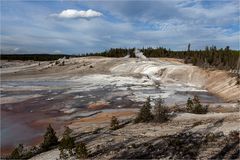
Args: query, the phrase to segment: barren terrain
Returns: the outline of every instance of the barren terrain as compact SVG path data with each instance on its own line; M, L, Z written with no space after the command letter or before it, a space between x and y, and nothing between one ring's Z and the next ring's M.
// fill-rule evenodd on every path
M50 62L14 61L10 62L1 61L1 131L1 146L2 153L8 153L13 146L19 143L23 143L27 145L39 144L46 126L51 122L60 136L62 132L63 126L66 125L73 129L78 141L85 141L91 157L99 159L124 158L202 158L230 158L239 152L237 143L231 139L230 132L235 130L239 131L239 110L240 90L235 78L225 71L215 70L205 70L188 64L184 64L181 60L165 58L115 58L93 57L62 59ZM150 123L146 124L135 124L131 123L142 104L149 95L152 100L162 97L172 112L172 118L168 122L161 124ZM209 104L209 113L200 115L182 112L177 110L185 107L187 98L198 95L202 104ZM55 149L36 156L31 159L54 159L59 157L59 151ZM115 131L109 131L109 121L114 114L120 121L123 127ZM207 140L209 133L219 137L212 141ZM174 144L177 138L180 144L186 147L178 148ZM193 152L185 153L183 149L188 150L193 147L187 145L195 145ZM18 136L27 132L30 136ZM225 152L226 145L230 145L230 149Z

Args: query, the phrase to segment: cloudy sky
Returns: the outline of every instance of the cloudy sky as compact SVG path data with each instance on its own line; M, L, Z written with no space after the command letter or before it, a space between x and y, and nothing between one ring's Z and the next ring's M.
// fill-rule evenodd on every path
M1 0L1 51L11 53L59 53L76 54L90 52L103 51L110 48L121 47L154 47L161 46L175 50L185 50L190 42L193 49L203 49L207 45L215 45L219 48L229 45L233 49L239 49L239 9L240 5L238 0L171 0L125 1L127 0L110 1L94 0L96 1L83 0L85 1L63 0L40 1L34 0L25 1L15 0Z

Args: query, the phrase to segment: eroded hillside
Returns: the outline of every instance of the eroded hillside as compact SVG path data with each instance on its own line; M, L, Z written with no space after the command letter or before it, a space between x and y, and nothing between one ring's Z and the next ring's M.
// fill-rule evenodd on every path
M60 136L64 125L69 126L73 130L77 140L86 142L90 158L132 158L190 158L206 158L222 156L225 158L235 156L238 151L236 147L236 138L232 142L230 132L239 129L239 107L238 103L240 91L235 78L225 71L215 70L205 70L188 64L184 64L181 60L164 58L119 58L85 57L81 58L60 59L50 62L20 62L14 63L2 61L1 75L2 79L1 92L1 110L4 114L6 123L10 125L9 117L14 116L19 125L24 127L36 136L32 139L27 139L22 142L31 141L28 145L38 144L42 140L38 133L44 133L44 128L49 122L53 124ZM145 123L135 124L131 122L148 96L154 101L160 97L164 99L166 104L171 110L172 117L168 122L160 124L153 123L143 124ZM201 115L186 113L185 106L187 98L198 95L202 104L209 104L209 113ZM33 159L54 159L59 157L58 148L33 157ZM115 131L109 131L109 123L112 116L116 116L120 121L123 127ZM18 130L15 135L7 136L5 142L11 141L7 140L16 138L15 142L21 142L16 136L22 131ZM218 138L208 141L208 134L212 134ZM197 146L194 151L184 152L196 144ZM229 152L223 149L230 144ZM6 125L2 130L11 131ZM214 149L210 147L212 145L220 146ZM13 145L6 143L6 148L10 146ZM174 143L180 143L179 147Z

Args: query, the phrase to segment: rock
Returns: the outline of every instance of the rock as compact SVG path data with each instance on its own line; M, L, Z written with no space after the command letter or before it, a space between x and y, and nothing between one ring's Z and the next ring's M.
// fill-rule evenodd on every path
M225 134L221 131L214 134L218 137L223 137L224 135Z

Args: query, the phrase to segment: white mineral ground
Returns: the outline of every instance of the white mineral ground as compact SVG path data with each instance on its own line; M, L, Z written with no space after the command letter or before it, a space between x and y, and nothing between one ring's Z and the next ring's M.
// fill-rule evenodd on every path
M46 104L51 103L51 107L43 107L41 111L46 112L54 110L58 110L61 114L57 116L34 120L32 126L38 126L45 125L50 122L55 123L56 121L62 125L67 125L73 129L75 133L79 133L93 131L97 128L108 127L110 119L113 115L117 116L120 120L126 120L134 117L138 111L137 107L130 108L126 107L122 108L122 104L109 108L110 101L113 97L117 101L124 102L123 96L134 102L143 102L149 95L153 99L159 98L159 95L166 100L170 107L176 103L182 106L191 92L195 93L199 92L213 94L215 98L218 97L221 101L206 101L209 105L209 113L204 115L199 115L187 113L179 113L170 121L161 125L149 124L130 124L114 132L114 135L101 135L86 145L92 151L98 144L107 143L110 138L116 142L120 142L134 135L144 135L147 139L158 136L174 134L195 123L201 121L201 124L191 129L193 131L203 131L218 120L225 119L219 127L212 127L211 131L214 132L222 131L226 134L233 130L239 130L239 126L240 118L238 113L239 109L237 102L239 100L240 92L239 85L236 85L236 78L232 77L228 72L217 70L205 70L189 64L184 64L182 60L166 58L147 58L139 53L137 58L130 58L126 57L122 58L88 57L78 58L62 59L58 60L60 63L64 60L64 66L57 65L53 62L39 62L25 61L27 62L15 61L9 62L5 61L1 61L1 105L5 105L9 110L4 109L4 112L11 112L7 105L22 103L26 102L30 103L32 99L45 98ZM58 158L59 154L58 150L52 150L33 157L33 159L54 159ZM79 110L75 107L76 101L79 103L83 102L87 103L88 110ZM91 93L107 88L111 86L105 93L98 93L100 97ZM99 158L110 158L115 154L105 155L103 153ZM66 102L61 104L57 102L66 97ZM58 128L58 133L61 133L62 128ZM180 92L184 95L176 94ZM30 95L29 92L35 92ZM61 90L61 93L56 92Z

